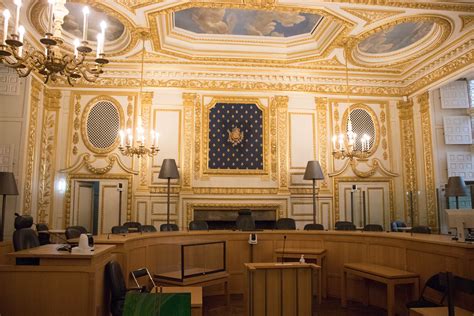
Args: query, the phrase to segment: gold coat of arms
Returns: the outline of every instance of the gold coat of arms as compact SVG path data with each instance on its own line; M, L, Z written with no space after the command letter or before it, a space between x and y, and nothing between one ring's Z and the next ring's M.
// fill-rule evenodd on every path
M229 129L228 132L229 136L228 139L228 143L229 141L232 145L234 147L242 142L244 138L244 133L238 127L234 127L231 132Z

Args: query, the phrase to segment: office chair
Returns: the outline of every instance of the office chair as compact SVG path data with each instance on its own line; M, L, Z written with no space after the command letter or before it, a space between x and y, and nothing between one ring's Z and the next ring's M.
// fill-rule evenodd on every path
M47 225L43 223L37 223L36 226L36 230L38 234L38 237L40 245L50 244L50 236L49 229Z
M127 234L128 232L128 228L124 226L113 226L111 229L112 234Z
M197 230L209 230L209 229L208 225L206 221L196 220L194 220L189 223L189 229L190 231Z
M411 229L412 234L413 233L427 234L431 234L431 228L427 226L416 226Z
M179 227L175 224L161 224L160 227L160 231L179 231Z
M14 231L12 240L14 249L16 251L38 247L40 246L40 242L36 233L31 227L33 223L33 218L28 215L17 215L14 222L15 231ZM16 258L16 265L39 265L39 258Z
M128 232L140 232L141 230L141 223L137 222L126 222L122 225L128 229Z
M307 224L304 226L304 230L324 230L324 226L321 224L317 224L309 223L311 224Z
M157 230L155 226L153 225L142 225L141 228L141 232L145 232L143 233L150 232L157 232Z
M291 218L281 218L277 220L276 225L276 229L279 230L296 230L296 227L295 220Z
M72 239L79 238L81 234L86 234L88 233L87 229L82 226L68 226L65 231L66 239Z
M407 227L405 223L399 220L397 220L392 222L391 223L391 231L394 232L398 232L401 231L397 228L402 227Z
M447 286L442 285L440 275L439 273L430 277L426 282L423 288L420 296L418 300L409 302L406 305L407 309L413 308L436 307L442 306L445 298L447 294ZM431 299L435 295L439 297L436 301L427 298L427 294L429 294Z
M238 230L247 231L251 231L256 229L255 222L255 221L252 215L251 210L247 209L243 209L238 212L238 216L236 220L236 227Z
M143 293L144 292L150 292L156 285L150 273L147 268L141 268L130 272L131 275L137 286L137 288L141 288ZM148 281L147 280L147 284L140 284L138 280L139 279L143 278L146 277Z
M379 232L383 232L384 231L383 226L382 226L378 224L368 224L364 226L363 231Z
M335 228L335 230L342 231L352 231L356 230L356 227L353 223L349 222L339 222L339 224L336 223Z
M120 265L117 261L112 260L106 264L105 269L105 279L111 292L110 309L113 316L122 316L125 298L127 291L141 291L141 288L133 288L127 289L125 283L122 271Z

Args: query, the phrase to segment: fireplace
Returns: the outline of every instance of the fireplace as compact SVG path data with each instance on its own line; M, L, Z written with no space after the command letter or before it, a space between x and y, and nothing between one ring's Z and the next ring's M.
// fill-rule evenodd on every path
M239 209L227 209L223 210L215 209L210 210L208 209L194 209L194 220L199 220L206 221L208 225L210 230L236 229L236 220L238 216ZM276 210L272 209L266 209L264 210L260 209L254 210L251 209L253 217L255 221L255 225L256 229L274 229L276 220Z

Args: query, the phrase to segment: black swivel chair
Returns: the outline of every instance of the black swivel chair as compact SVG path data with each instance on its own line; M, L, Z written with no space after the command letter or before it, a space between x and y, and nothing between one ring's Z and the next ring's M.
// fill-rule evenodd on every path
M403 231L398 229L400 228L407 227L405 223L399 220L398 220L391 222L391 231L394 232L398 232Z
M236 226L238 230L247 231L251 231L256 229L254 217L253 219L251 211L252 210L246 209L238 211L238 216L236 220Z
M150 232L157 232L157 230L155 226L153 225L142 225L141 228L141 232L145 233Z
M435 274L428 279L425 284L423 288L420 296L418 300L410 302L406 304L407 309L413 308L436 307L442 306L445 298L447 294L447 287L442 284L440 274ZM439 299L435 301L433 299L435 295L439 297ZM431 299L427 298L428 291Z
M128 232L141 232L141 223L137 222L126 222L122 225L128 229Z
M351 222L341 221L340 222L336 222L335 226L335 230L342 231L352 231L356 230L356 226Z
M383 232L384 231L383 226L382 226L378 224L368 224L364 226L363 231L379 232Z
M15 251L18 251L37 247L41 246L36 232L31 227L33 223L33 218L28 215L18 215L15 219L14 224L15 230L13 234L13 246ZM39 265L39 258L16 258L16 265Z
M39 223L37 224L36 225L36 230L38 234L38 237L40 245L50 244L50 236L49 229L47 225L43 223Z
M79 238L81 234L86 234L88 233L87 229L82 226L68 226L65 231L66 239L72 239Z
M127 289L125 283L122 271L120 265L117 261L111 261L106 264L105 269L105 279L109 288L111 292L110 309L113 316L121 316L123 312L124 305L126 292L131 290L138 291L142 290L138 288Z
M189 223L189 229L190 231L197 230L209 230L209 229L208 225L206 221L196 220L194 220Z
M127 234L128 232L128 228L124 226L113 226L111 229L112 234Z
M309 223L311 224L307 224L304 226L304 230L324 230L324 226L321 224L317 224Z
M277 220L276 225L276 229L279 230L296 230L296 224L294 219L290 218L281 218Z
M431 234L431 228L427 226L416 226L411 229L412 234L413 233L427 234Z
M160 227L160 231L179 231L179 227L175 224L161 224Z

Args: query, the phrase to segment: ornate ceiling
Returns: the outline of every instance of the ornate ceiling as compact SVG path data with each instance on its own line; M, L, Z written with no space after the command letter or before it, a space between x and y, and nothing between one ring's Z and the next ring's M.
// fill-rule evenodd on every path
M109 25L107 43L105 51L112 61L109 70L111 77L129 71L134 77L141 57L141 34L146 33L146 46L147 77L152 77L165 70L183 70L207 73L238 74L275 74L304 76L337 81L345 76L345 61L347 57L352 84L377 80L379 85L389 84L395 88L410 86L426 77L426 84L440 74L435 74L449 62L464 57L458 68L473 60L474 2L464 2L367 0L293 1L252 0L194 1L104 0L100 1L81 0L67 3L66 7L70 12L63 25L64 32L70 40L82 34L82 22L79 4L87 4L93 8L89 37L93 39L100 20L105 18ZM41 33L46 19L46 1L30 1L27 15L33 32Z

